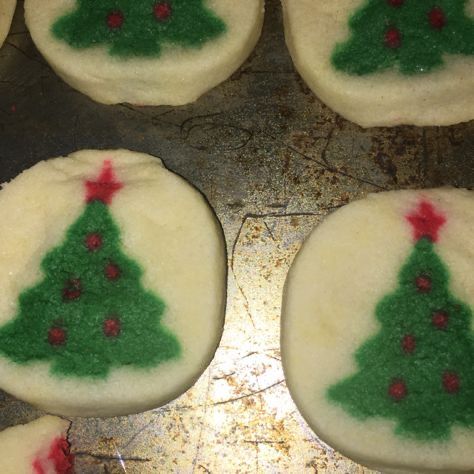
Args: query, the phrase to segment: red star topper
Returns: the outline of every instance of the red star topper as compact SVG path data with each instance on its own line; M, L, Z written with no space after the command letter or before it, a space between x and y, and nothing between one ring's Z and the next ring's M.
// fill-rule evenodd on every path
M115 193L119 191L123 186L122 182L118 181L112 168L112 164L110 160L105 160L99 177L94 181L87 180L85 183L86 191L86 202L89 203L96 200L101 201L106 204L110 204Z
M429 201L422 200L419 204L417 210L413 213L406 216L406 218L413 227L413 232L416 242L422 238L428 238L433 242L437 242L439 235L439 231L446 221L445 216L437 212L433 205Z

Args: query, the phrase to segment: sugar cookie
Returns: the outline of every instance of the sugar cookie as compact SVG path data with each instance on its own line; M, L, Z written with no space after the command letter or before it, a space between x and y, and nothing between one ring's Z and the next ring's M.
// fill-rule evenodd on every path
M188 389L210 362L222 333L225 295L225 252L220 226L201 194L176 175L166 170L159 159L123 150L111 151L83 151L37 164L6 185L0 193L1 245L0 257L0 388L51 413L75 416L110 416L138 412L161 405Z
M332 215L310 235L297 256L287 280L282 321L282 357L288 385L294 400L309 424L320 437L346 455L367 466L387 472L472 472L474 468L474 345L473 320L474 296L474 191L444 189L390 192L373 195L345 207Z
M474 119L474 0L445 0L438 2L426 0L293 0L283 0L286 40L297 69L312 90L329 106L344 117L364 127L405 124L422 125L448 125Z
M138 105L180 105L195 101L200 96L229 77L242 63L254 48L261 32L264 10L264 0L169 0L165 1L125 0L120 2L108 1L97 4L94 0L25 0L25 19L35 44L54 69L68 84L99 102L110 104L126 102Z
M19 425L8 428L0 433L0 473L5 474L73 474L73 456L69 454L69 445L67 439L67 434L70 424L67 420L51 416L46 416L24 425Z
M0 0L0 48L5 40L9 31L16 5L16 0Z

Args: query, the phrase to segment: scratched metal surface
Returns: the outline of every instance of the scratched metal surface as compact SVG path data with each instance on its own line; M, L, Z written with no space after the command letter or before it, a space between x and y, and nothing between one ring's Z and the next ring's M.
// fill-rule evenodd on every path
M284 44L279 1L270 0L263 36L254 54L232 78L192 105L184 107L136 108L124 105L112 107L95 104L63 83L50 69L37 52L24 28L21 3L8 41L0 52L0 181L7 181L37 161L83 148L105 148L126 147L162 157L168 167L186 178L205 194L222 222L229 250L229 283L227 319L222 341L212 364L192 389L169 405L140 415L110 419L74 419L70 436L77 459L77 473L288 473L360 473L369 472L327 447L311 432L295 408L285 384L280 361L279 326L282 286L292 259L311 228L335 208L373 191L444 185L474 187L474 122L447 128L405 127L363 130L335 115L314 97L295 72ZM3 393L0 397L0 428L34 419L40 413Z

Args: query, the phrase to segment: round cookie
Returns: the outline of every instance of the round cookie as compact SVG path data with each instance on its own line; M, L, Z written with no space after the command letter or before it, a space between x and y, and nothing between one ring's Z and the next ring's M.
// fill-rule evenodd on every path
M25 425L20 425L8 428L0 433L0 473L5 474L20 474L24 473L39 474L73 474L73 456L69 454L69 445L67 439L67 433L71 422L57 417L45 416Z
M296 68L308 85L321 100L344 117L364 127L381 126L392 126L400 124L427 125L449 125L474 119L474 0L444 0L437 3L430 0L334 0L330 2L322 0L283 0L286 40Z
M474 192L447 188L429 190L379 193L350 204L330 216L308 237L292 266L285 286L282 321L282 357L287 383L296 404L312 429L326 442L361 464L387 472L472 472L474 468L474 333L474 273Z
M179 177L167 170L157 158L124 150L110 151L81 151L66 157L41 162L8 183L0 193L0 241L0 388L51 413L72 416L114 416L144 411L165 403L187 390L203 372L213 356L222 333L225 301L226 269L225 249L221 229L211 209L201 194Z
M0 47L2 46L9 31L15 9L16 4L16 0L0 0Z
M181 105L192 102L209 90L228 78L243 62L254 48L260 35L263 22L264 0L169 0L165 1L129 0L120 2L120 10L114 1L101 2L99 7L94 0L49 0L46 6L44 0L25 0L25 19L35 44L57 73L71 86L101 103L112 104L125 102L138 105Z

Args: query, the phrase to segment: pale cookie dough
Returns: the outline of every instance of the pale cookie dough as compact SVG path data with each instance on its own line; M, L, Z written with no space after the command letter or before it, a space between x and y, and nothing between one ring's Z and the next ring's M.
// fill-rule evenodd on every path
M370 195L365 199L350 204L330 215L305 241L290 270L284 292L282 320L282 358L287 384L297 406L312 429L323 440L347 456L364 465L386 472L465 473L474 471L474 376L474 316L474 191L441 188L429 190L388 192Z
M2 46L10 28L11 23L15 9L16 4L16 0L0 0L0 47Z
M181 178L167 170L158 158L124 150L109 151L80 151L69 156L41 162L18 176L0 191L0 357L0 388L51 413L69 416L112 416L134 413L160 406L186 391L204 371L212 358L222 333L225 303L226 261L222 232L214 214L201 194Z
M98 102L112 104L125 102L137 105L181 105L195 101L203 94L225 80L244 62L255 46L260 36L264 14L264 0L203 0L203 6L217 16L224 25L224 31L212 38L204 40L199 47L186 47L163 42L160 57L122 57L109 54L110 44L102 44L82 49L76 49L53 35L52 28L58 18L75 11L77 0L47 0L25 0L26 22L36 46L58 74L70 85ZM176 10L186 8L186 2L173 0L158 3L169 5L169 10L156 8L162 14L181 14ZM124 21L123 25L114 29L126 31L126 16L123 20L114 16L110 21L116 25ZM178 4L174 10L173 1ZM103 25L108 20L104 16Z
M337 44L345 43L351 35L347 20L368 1L366 0L282 0L283 5L286 40L296 68L313 92L326 104L347 119L364 127L381 126L394 126L399 124L428 125L449 125L474 119L474 56L461 54L443 54L444 66L434 68L429 72L405 75L399 72L397 65L378 72L360 76L340 71L333 66L331 58ZM474 21L474 0L467 0L465 14ZM381 0L381 5L391 1L395 5L404 2L399 0ZM433 21L445 21L434 15ZM367 24L367 29L375 28L373 24ZM405 8L403 5L385 8ZM391 19L387 19L387 29L391 24ZM369 55L371 46L367 43L367 51ZM474 30L470 44L474 43ZM451 25L447 19L446 28Z
M5 474L73 474L73 459L69 452L69 445L67 441L67 433L71 422L57 417L45 416L25 425L20 425L8 428L0 433L0 473Z

